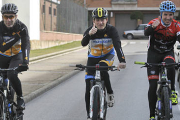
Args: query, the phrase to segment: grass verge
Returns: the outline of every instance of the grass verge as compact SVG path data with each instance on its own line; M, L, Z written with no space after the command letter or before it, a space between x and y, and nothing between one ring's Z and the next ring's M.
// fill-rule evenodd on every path
M41 49L33 50L30 51L30 58L33 57L35 57L47 54L60 51L73 48L81 46L81 41L73 41L73 42L61 45L52 47L50 48Z

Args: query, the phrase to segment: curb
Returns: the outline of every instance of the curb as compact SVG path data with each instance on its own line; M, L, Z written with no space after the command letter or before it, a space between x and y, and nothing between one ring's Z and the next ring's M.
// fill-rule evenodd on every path
M52 53L39 56L35 57L29 59L30 62L34 61L45 58L54 56L60 54L74 50L78 49L83 48L81 45L80 47L76 47L74 48L61 51Z

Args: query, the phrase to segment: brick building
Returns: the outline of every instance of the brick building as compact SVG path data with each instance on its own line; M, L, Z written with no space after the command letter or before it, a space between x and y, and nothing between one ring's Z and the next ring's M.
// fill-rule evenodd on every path
M121 38L124 30L135 29L137 26L137 24L144 23L148 23L150 20L155 18L159 16L159 6L162 1L165 1L163 0L86 0L86 5L89 12L89 16L91 16L91 11L98 7L103 7L107 9L109 13L109 23L116 27L119 32L120 36ZM139 21L130 19L130 16L133 11L139 11L143 13L143 19ZM178 11L180 11L180 0L170 0L172 1L176 4L177 10L177 11L175 14L175 19L177 15L178 17ZM93 18L89 17L89 25L93 24L92 23L92 19Z

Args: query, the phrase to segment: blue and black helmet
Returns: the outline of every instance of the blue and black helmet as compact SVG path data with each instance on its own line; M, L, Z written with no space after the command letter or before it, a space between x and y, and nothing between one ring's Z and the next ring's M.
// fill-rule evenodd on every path
M176 7L174 3L171 1L168 0L166 1L161 2L160 7L159 5L159 9L161 13L164 12L173 12L173 14L176 10Z

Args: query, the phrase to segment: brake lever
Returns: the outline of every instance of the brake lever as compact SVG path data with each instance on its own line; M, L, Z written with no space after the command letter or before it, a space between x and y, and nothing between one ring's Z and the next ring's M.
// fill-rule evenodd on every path
M75 68L77 69L73 69L75 70L84 71L84 68Z
M152 68L152 66L151 65L145 65L140 68L146 67L148 68Z

